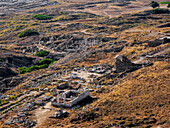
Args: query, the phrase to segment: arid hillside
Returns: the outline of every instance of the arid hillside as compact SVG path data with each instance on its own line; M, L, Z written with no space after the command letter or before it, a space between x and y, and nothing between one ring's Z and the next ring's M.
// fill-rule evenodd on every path
M63 127L66 128L125 128L166 128L170 127L170 91L169 67L170 49L170 11L168 7L168 2L161 1L153 2L157 6L153 9L150 5L151 0L92 0L42 0L30 1L15 0L13 1L0 2L0 128L15 128L22 127L49 128Z

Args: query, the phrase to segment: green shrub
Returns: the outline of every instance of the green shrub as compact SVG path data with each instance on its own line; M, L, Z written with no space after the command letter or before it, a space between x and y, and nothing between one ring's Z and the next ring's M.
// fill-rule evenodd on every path
M167 9L157 8L152 10L151 9L151 13L156 14L169 13L169 10Z
M54 61L54 60L49 64L51 65L57 62L58 61Z
M38 65L34 65L29 68L29 72L33 71L34 70L38 70L39 68L39 66Z
M44 65L40 65L39 68L40 69L48 68L49 65L47 64L42 64Z
M42 50L43 51L39 51L34 55L36 56L43 57L48 55L50 53L48 51Z
M158 3L154 1L153 0L150 4L151 7L154 8L159 7L159 3Z
M43 14L35 14L31 17L38 19L39 20L48 20L54 18L52 16L48 16Z
M169 9L170 7L170 1L167 6Z
M0 58L0 62L4 62L4 60Z
M20 67L19 69L18 67L19 74L23 74L29 72L29 68L25 67Z
M46 59L43 59L39 61L39 65L34 65L28 68L29 67L22 67L18 68L19 74L22 74L27 73L32 71L41 69L48 68L49 65L54 63L57 61L53 61L55 60L44 58Z
M170 2L158 2L161 4L170 4Z
M40 69L48 68L49 65L48 64L45 64L41 65L34 65L29 68L28 67L28 72L29 72Z
M39 61L39 65L48 64L52 63L54 61L51 59L45 58Z
M39 35L39 33L37 31L29 29L25 30L17 35L17 37L21 37L20 38L22 37L34 35Z
M22 67L18 68L19 72L19 74L22 74L30 72L36 70L41 69L48 68L49 64L44 64L40 65L34 65L28 68L26 67Z

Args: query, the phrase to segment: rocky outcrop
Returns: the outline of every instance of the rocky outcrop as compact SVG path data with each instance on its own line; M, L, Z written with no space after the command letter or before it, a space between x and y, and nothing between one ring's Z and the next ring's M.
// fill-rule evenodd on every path
M0 92L4 92L7 88L17 85L19 83L19 79L18 79L13 78L11 77L17 75L17 73L13 71L9 68L1 63L0 66Z
M21 82L21 78L20 77L16 77L16 76L18 73L13 71L12 68L17 69L19 67L27 66L31 65L36 62L34 61L36 60L35 58L31 58L24 56L17 56L9 54L7 54L6 57L4 57L0 58L0 92L4 92L12 87L16 86L17 85Z
M18 74L14 72L9 68L1 63L0 64L0 77L7 77L12 76Z
M162 44L169 43L170 41L170 37L168 36L163 36L165 37L160 37L157 39L153 41L148 41L148 46L150 47L154 47L158 46Z
M122 55L117 55L115 58L115 72L120 72L132 70L138 69L140 66L140 65L132 63L126 56Z
M25 56L17 56L11 55L13 56L9 56L5 58L3 58L5 64L10 67L16 67L16 68L25 66L32 65L35 59L36 58L29 58Z

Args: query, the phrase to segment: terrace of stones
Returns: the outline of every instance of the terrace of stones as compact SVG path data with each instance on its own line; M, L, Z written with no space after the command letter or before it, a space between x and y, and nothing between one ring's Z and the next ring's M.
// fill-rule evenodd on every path
M107 66L99 65L95 65L94 67L78 68L74 68L71 70L65 70L53 73L49 75L43 75L38 77L34 79L32 79L32 81L18 89L18 92L21 88L27 90L22 96L17 98L18 103L10 105L11 101L8 105L2 106L2 110L3 116L2 114L1 118L5 116L9 113L13 111L10 110L17 110L17 115L13 117L10 117L5 123L6 125L17 124L21 124L21 126L31 126L35 125L36 121L35 120L31 120L31 114L29 114L33 111L39 110L39 106L46 106L47 102L49 104L50 99L54 99L57 93L67 91L71 89L72 90L80 90L84 88L92 88L88 85L90 84L94 84L92 82L93 78L89 78L92 76L97 76L95 77L102 76L104 73L104 69L105 71L109 70L105 67ZM10 106L11 109L6 109L5 106ZM98 72L101 68L102 73L99 74ZM92 73L89 71L93 69ZM54 108L50 105L47 107L51 106L51 108ZM59 88L62 86L64 87L63 88ZM86 76L83 78L84 74ZM64 85L68 85L67 86L63 86ZM56 109L52 111L56 111ZM25 116L30 115L27 117ZM4 95L0 96L3 97L3 96ZM73 77L76 76L78 77ZM19 100L22 99L21 101Z
M57 95L58 97L62 99L64 95L63 94L71 90L75 91L79 91L83 89L87 89L89 91L93 91L93 89L97 88L96 92L101 92L100 88L105 85L111 85L108 83L109 84L104 84L102 80L103 78L120 77L126 72L127 69L131 69L132 65L135 65L136 68L140 68L142 65L135 64L130 61L125 57L121 56L116 56L115 59L116 63L114 69L112 65L106 65L108 64L102 65L95 65L87 67L81 67L66 69L54 72L51 74L46 74L39 76L37 76L28 83L23 86L20 88L18 88L18 92L21 88L27 90L30 90L26 92L25 92L23 96L17 98L17 100L16 104L12 104L12 102L9 102L9 104L2 106L1 109L3 114L1 118L5 116L6 116L6 114L10 113L12 109L17 110L17 114L18 113L16 117L11 117L4 123L8 125L18 123L22 124L22 126L31 126L36 124L35 116L32 121L32 116L30 115L26 118L21 116L20 114L25 115L29 113L36 113L36 117L43 115L43 109L39 107L42 106L46 106L44 112L45 115L47 112L46 108L50 109L47 111L51 114L55 113L57 109L50 104L54 102L50 103L50 99L55 100ZM118 72L123 72L120 69L122 64L124 65L122 70L125 70L125 72L119 74ZM59 104L53 106L57 106L59 107L64 106ZM85 98L89 94L87 93L83 98ZM1 97L9 97L7 96L1 95ZM113 75L113 71L115 72ZM116 84L116 80L114 83ZM8 110L7 106L9 106Z
M51 2L47 0L23 0L25 1L21 0L4 0L0 1L1 6L0 4L0 7L3 9L0 9L0 11L6 13L13 12L17 12L24 11L28 9L32 9L34 8L46 6L50 6L59 4L58 2L54 1Z

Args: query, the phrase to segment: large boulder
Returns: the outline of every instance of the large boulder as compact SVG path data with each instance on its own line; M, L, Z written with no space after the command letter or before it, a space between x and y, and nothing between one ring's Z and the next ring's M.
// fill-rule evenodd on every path
M139 68L139 65L137 64L132 63L126 56L122 55L117 55L115 58L115 70L116 72L120 72L132 70Z

